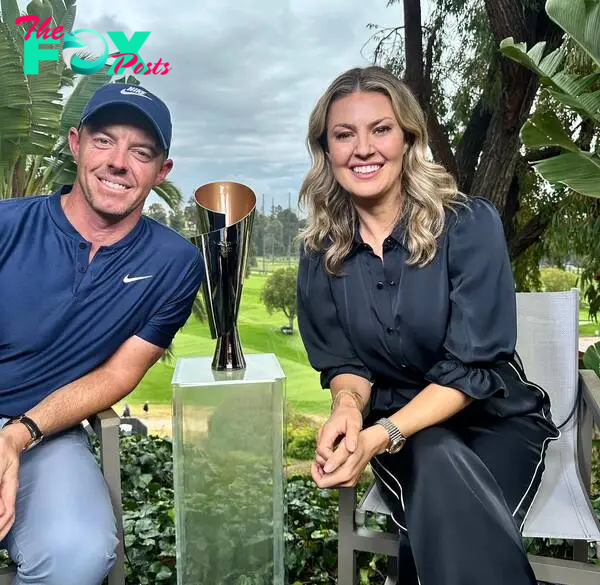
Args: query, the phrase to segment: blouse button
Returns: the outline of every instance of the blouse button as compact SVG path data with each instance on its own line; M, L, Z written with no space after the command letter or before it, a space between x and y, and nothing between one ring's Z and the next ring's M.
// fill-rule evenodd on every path
M382 281L378 281L376 285L377 289L382 289L384 287L384 283Z

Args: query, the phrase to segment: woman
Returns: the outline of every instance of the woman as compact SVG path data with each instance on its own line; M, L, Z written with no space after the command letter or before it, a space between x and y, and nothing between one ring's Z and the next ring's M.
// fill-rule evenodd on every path
M407 87L383 68L370 67L348 71L337 78L319 100L310 117L308 142L313 164L301 188L300 201L309 210L298 277L298 321L311 365L321 373L321 385L332 391L332 414L320 430L312 475L318 487L353 486L369 462L392 509L394 522L408 537L420 585L530 585L536 582L519 534L540 482L546 446L560 434L550 417L547 393L527 380L515 357L516 309L514 286L502 225L498 213L488 200L461 195L447 171L427 160L427 134L423 112ZM361 413L368 403L370 412L364 422Z

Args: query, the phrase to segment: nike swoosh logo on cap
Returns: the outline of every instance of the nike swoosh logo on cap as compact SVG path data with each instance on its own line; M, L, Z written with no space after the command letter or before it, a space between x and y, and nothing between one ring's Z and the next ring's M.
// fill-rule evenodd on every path
M151 100L149 101L153 101L151 97L146 94L146 92L137 88L129 87L121 89L120 93L124 95L131 95L141 97Z
M123 279L123 283L129 283L133 282L150 278L154 275L142 276L134 277L130 277L128 273Z

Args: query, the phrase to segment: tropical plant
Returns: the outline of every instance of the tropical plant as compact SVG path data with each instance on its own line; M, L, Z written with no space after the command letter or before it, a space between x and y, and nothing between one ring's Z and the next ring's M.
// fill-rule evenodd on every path
M110 65L91 75L76 76L64 63L61 50L59 60L39 62L39 74L25 74L23 69L24 53L24 36L31 23L16 26L15 21L21 14L16 0L0 0L0 70L2 77L2 91L0 95L0 199L48 193L60 185L73 182L76 171L66 138L69 128L77 125L84 106L95 90L106 83L116 81L139 84L137 78L127 75L117 79L106 74ZM52 19L47 29L62 26L65 33L71 33L76 14L75 0L32 0L27 7L27 14L38 16L41 24L48 16ZM165 182L153 190L173 209L181 202L181 192L171 183ZM79 55L85 59L93 59L92 54Z
M600 25L600 0L547 0L545 7L547 14L591 59L590 72L585 75L568 71L565 65L569 44L568 39L557 49L544 56L546 43L541 41L528 50L526 43L516 43L512 37L504 39L500 45L501 51L508 57L536 73L544 90L558 105L572 114L572 126L567 128L552 109L537 109L532 117L523 125L520 135L524 146L531 149L540 149L541 158L534 162L534 167L546 180L555 185L564 185L577 192L587 196L600 197L600 158L597 146L592 140L577 140L573 137L578 133L579 137L594 135L600 130Z

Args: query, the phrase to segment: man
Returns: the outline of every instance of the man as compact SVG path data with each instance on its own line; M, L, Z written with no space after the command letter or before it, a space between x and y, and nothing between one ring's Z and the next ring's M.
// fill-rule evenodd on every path
M163 353L189 315L202 278L203 261L197 248L169 228L142 215L143 205L153 186L162 182L174 166L169 154L172 129L168 107L156 96L140 87L112 83L97 90L85 108L79 127L69 129L69 145L78 168L75 182L51 195L0 201L0 435L0 541L18 565L17 585L98 585L112 566L117 539L112 508L101 472L94 460L80 422L89 416L111 406L128 394Z

